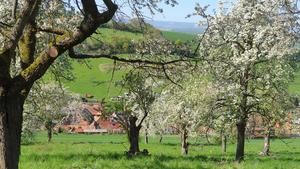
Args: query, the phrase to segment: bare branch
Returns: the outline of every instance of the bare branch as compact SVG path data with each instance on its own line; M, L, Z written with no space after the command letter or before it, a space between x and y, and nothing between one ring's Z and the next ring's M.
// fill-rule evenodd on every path
M18 5L18 0L13 0L12 14L12 16L15 20L16 18L16 12Z
M98 58L105 58L117 61L128 63L136 63L152 65L160 65L160 66L172 64L179 62L181 62L186 61L182 59L174 60L166 62L160 62L148 60L136 59L127 59L119 57L112 55L102 54L98 55L82 54L76 54L73 49L70 49L69 51L69 55L71 58L78 59Z
M165 75L165 76L167 79L168 80L172 83L178 86L183 89L183 86L182 86L170 78L170 77L167 72L165 68L165 66L162 66L163 71Z
M139 128L143 127L142 126L143 121L145 120L148 115L148 112L146 111L145 110L143 118L141 120L138 125Z

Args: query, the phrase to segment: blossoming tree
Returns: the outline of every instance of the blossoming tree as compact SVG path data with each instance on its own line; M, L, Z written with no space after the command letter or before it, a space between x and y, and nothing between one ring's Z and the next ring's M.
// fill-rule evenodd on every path
M274 90L274 88L268 88L264 94L265 96L267 96L262 98L262 104L261 104L256 108L258 109L257 113L261 116L263 124L265 129L264 136L264 142L263 149L259 155L268 156L270 155L270 142L271 136L275 134L271 132L275 132L275 126L278 125L282 126L286 123L288 122L290 115L291 111L294 107L296 105L293 105L291 96L287 93L287 84L283 84L285 85L278 85L279 90Z
M193 79L196 77L185 78L183 85L183 88L176 85L172 85L163 91L159 98L157 99L152 108L154 114L160 114L164 117L163 124L160 124L168 128L172 128L176 130L180 134L181 142L182 154L187 156L189 148L188 137L193 134L196 134L198 129L203 123L203 117L210 113L215 100L214 99L216 95L216 91L213 85L209 81L204 78L199 78ZM156 119L151 119L154 121ZM160 128L156 128L160 130Z
M129 142L130 146L128 153L128 155L136 155L140 152L139 143L139 139L140 131L146 119L149 115L151 110L150 108L155 99L155 94L153 91L153 83L148 82L147 78L143 76L141 72L136 73L128 73L124 78L122 82L122 86L124 86L129 92L122 95L117 98L117 99L121 104L122 109L114 114L113 119L119 122L127 132ZM113 111L118 111L117 109ZM148 126L143 126L146 127Z
M265 0L266 1L248 0L238 0L231 9L226 9L221 5L216 14L212 16L205 14L205 9L200 7L196 7L198 14L204 17L208 28L202 36L202 40L200 50L201 57L208 66L214 78L215 83L219 86L220 92L219 102L226 106L230 106L237 129L237 137L236 158L237 162L243 160L244 156L245 131L248 117L251 113L255 112L258 105L262 104L262 98L268 97L265 93L263 86L276 89L277 86L282 84L287 80L293 70L290 63L290 56L293 55L297 32L293 30L297 28L297 16L285 10L283 1Z
M58 84L53 82L48 84L40 83L34 85L25 103L24 110L25 114L27 114L28 120L35 119L34 123L29 127L39 129L43 127L47 130L48 142L50 142L52 138L53 129L57 123L55 121L59 122L67 113L63 111L71 102L78 101L79 97L71 93L66 89Z

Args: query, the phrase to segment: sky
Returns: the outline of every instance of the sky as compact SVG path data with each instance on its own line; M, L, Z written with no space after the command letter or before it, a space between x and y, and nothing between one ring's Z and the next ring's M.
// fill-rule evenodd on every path
M144 14L145 12L146 16L152 18L153 20L164 21L169 21L188 22L192 22L197 23L200 19L200 17L195 16L190 18L186 18L186 16L195 12L194 8L197 2L198 3L202 6L210 5L208 9L208 13L213 13L217 6L219 0L177 0L179 4L174 7L169 6L162 3L160 5L164 11L162 14L158 13L156 15L152 16L151 15L145 8L144 10ZM237 0L227 0L227 2L234 2ZM226 4L230 6L231 3Z
M208 5L209 3L210 7L209 10L212 11L216 8L217 4L217 0L178 0L178 5L177 5L174 7L169 6L162 3L162 9L165 11L161 14L157 14L151 17L155 20L166 21L191 22L196 22L200 20L200 18L196 16L195 16L191 18L186 18L187 15L195 12L194 9L196 3L198 3L202 6Z

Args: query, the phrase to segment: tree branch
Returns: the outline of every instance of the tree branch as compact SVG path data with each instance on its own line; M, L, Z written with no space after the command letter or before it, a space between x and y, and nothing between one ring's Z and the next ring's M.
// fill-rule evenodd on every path
M4 49L0 54L0 56L9 51L11 51L15 49L17 45L17 43L21 37L22 35L22 33L25 27L32 15L34 10L39 7L39 5L41 2L41 0L26 0L25 3L22 13L19 15L21 16L17 21L17 22L13 28L12 29L10 38L8 42L4 45Z
M59 35L62 35L66 32L60 29L50 28L46 28L36 27L36 31L42 32L51 33Z
M3 22L0 21L0 27L4 27L2 26L9 27L13 27L13 26L7 23Z
M23 32L23 35L19 41L18 46L19 46L20 58L21 66L22 70L23 70L30 66L30 64L32 64L34 60L34 56L36 48L36 34L37 32L35 28L36 26L36 16L37 16L39 11L39 7L37 6L34 8L28 23ZM17 0L16 0L16 2L17 4Z
M18 5L18 0L13 0L12 14L12 16L15 20L16 18L16 13Z
M96 31L100 25L105 23L109 21L113 16L117 10L117 6L110 0L102 0L107 6L108 10L102 13L99 13L97 7L95 0L82 0L82 3L85 14L84 18L76 32L74 34L65 32L65 34L58 36L55 40L56 44L50 43L48 48L41 52L35 60L29 67L24 70L17 76L13 78L11 90L18 92L25 88L32 83L43 76L52 63L56 60L55 59L66 51L79 44L82 42ZM17 26L18 30L20 29L21 26ZM24 25L25 23L23 20L22 19ZM37 0L35 1L41 1Z
M136 59L127 59L112 55L102 54L98 55L84 54L79 54L75 53L73 49L69 49L69 56L74 59L80 59L97 58L105 58L117 61L128 63L136 63L152 65L158 65L162 66L172 64L179 62L181 62L186 61L182 59L174 60L166 62L160 62L148 60Z
M0 83L7 83L11 80L10 73L10 68L11 60L16 57L15 56L15 50L17 46L17 44L21 37L24 29L30 18L35 8L38 8L40 3L41 3L41 0L26 0L24 6L20 15L21 17L17 20L16 24L12 27L6 42L5 42L4 46L0 51L0 71L2 71L1 75L0 76Z
M145 119L148 115L148 112L146 111L145 110L143 118L141 120L138 125L139 128L143 127L142 126L142 124Z

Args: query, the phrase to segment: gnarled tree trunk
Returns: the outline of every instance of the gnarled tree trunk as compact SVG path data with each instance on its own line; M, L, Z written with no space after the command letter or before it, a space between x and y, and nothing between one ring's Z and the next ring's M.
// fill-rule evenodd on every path
M236 156L235 160L239 162L243 160L244 160L244 149L245 139L245 135L246 123L244 119L241 120L241 121L236 124L237 128L237 143L236 152Z
M0 88L2 89L0 99L0 169L18 169L18 165L20 153L21 134L22 126L22 114L23 110L24 98L20 95L16 95L7 93L4 87Z
M139 138L140 126L137 126L136 124L137 118L132 116L129 120L128 137L130 145L129 152L127 152L131 155L135 155L140 152L139 145Z
M52 132L53 124L52 120L46 120L45 125L45 127L47 130L48 143L51 142L52 138Z
M188 153L188 148L189 144L187 139L188 137L188 131L186 129L183 129L182 133L181 131L181 143L182 155L187 155Z
M227 149L227 137L223 132L222 135L222 139L221 137L222 141L222 153L226 153Z
M270 135L270 129L268 129L268 130L264 137L264 143L263 152L262 150L261 155L265 156L269 156L270 150L270 137L271 133Z
M52 138L52 128L48 128L47 130L48 142L49 144L51 142Z

